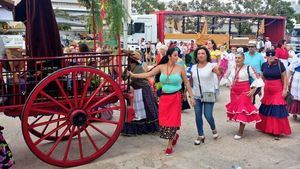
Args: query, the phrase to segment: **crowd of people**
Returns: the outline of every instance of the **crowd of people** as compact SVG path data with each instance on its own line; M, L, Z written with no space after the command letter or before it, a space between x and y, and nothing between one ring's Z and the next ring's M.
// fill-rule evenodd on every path
M124 123L122 134L126 136L133 136L159 132L160 137L168 141L165 151L166 155L172 154L180 136L178 131L181 126L181 115L184 110L193 107L195 114L195 118L197 134L194 141L194 145L204 144L206 137L203 126L203 114L210 127L213 139L218 139L219 135L213 114L215 105L220 91L220 86L226 86L230 88L230 101L225 106L228 121L233 121L239 123L239 128L233 138L237 140L244 138L244 131L247 124L254 123L257 130L273 135L275 140L280 140L282 135L291 135L292 132L288 117L291 113L296 121L300 113L300 55L296 55L291 46L283 39L275 48L270 41L269 37L255 41L249 41L248 45L243 47L232 46L228 49L226 45L217 45L214 40L208 40L204 45L197 45L195 41L185 42L170 41L167 45L159 41L153 49L151 43L142 39L138 50L131 53L128 59L128 75L123 80L131 79L130 84L134 93L133 104L135 115L133 121ZM0 161L0 166L5 164L9 166L13 164L11 153L1 133L2 128L0 125L0 142L7 151L0 152L0 157L5 160ZM83 44L73 44L69 47L64 47L64 53L90 52L88 45ZM96 52L108 51L107 47L97 47ZM255 97L260 99L260 106L256 107Z
M147 71L136 72L132 70L129 77L136 79L144 79L154 77L156 82L155 91L158 98L154 102L158 102L157 113L159 128L150 132L160 131L160 137L168 140L167 146L165 150L166 155L171 154L179 138L178 130L181 128L181 115L183 102L187 100L194 109L195 113L195 119L198 133L194 142L195 146L205 143L205 134L203 128L203 113L209 125L214 139L218 139L219 137L213 114L221 84L230 88L230 102L225 106L227 115L227 120L239 123L239 128L233 138L237 140L244 138L244 131L247 123L255 123L256 129L265 133L273 135L275 140L280 140L281 136L288 135L292 133L288 117L292 113L295 120L300 113L300 58L284 40L279 43L276 47L272 45L268 37L267 36L263 42L262 38L257 41L249 41L248 45L243 47L233 46L229 49L222 45L218 46L214 40L209 40L203 45L197 46L193 40L189 43L172 41L168 44L158 43L154 53L155 57L154 68ZM142 55L138 58L134 59L142 64L148 64ZM260 106L256 107L255 97L260 99ZM146 53L142 49L138 55ZM293 98L289 102L288 98ZM145 116L146 121L149 116Z

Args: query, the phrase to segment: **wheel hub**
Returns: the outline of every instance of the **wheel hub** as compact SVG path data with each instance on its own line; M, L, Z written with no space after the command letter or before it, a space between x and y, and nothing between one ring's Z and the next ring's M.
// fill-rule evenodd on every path
M86 115L85 111L81 110L76 110L72 112L70 118L71 121L74 126L84 126L87 122L87 113Z

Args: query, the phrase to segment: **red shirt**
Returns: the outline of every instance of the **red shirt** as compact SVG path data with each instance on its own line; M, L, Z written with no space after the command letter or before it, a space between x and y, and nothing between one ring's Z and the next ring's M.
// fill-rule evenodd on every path
M289 56L288 51L288 50L284 48L285 49L280 48L276 48L275 53L276 51L276 57L278 57L280 59L286 59L284 60L288 59Z

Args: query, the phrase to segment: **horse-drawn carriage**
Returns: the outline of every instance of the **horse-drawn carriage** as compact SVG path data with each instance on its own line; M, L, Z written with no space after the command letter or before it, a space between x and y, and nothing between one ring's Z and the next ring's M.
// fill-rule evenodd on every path
M126 65L127 55L112 55L92 53L77 53L59 57L13 59L9 60L5 59L0 60L1 96L1 110L8 116L17 117L21 118L23 136L28 146L33 153L42 160L50 164L65 167L75 166L85 164L97 158L106 152L114 143L117 139L123 126L123 123L126 118L128 111L132 110L127 101L130 95L127 89L128 85L121 78L120 74ZM102 118L100 114L108 111L113 111L113 119ZM26 65L19 70L17 65Z

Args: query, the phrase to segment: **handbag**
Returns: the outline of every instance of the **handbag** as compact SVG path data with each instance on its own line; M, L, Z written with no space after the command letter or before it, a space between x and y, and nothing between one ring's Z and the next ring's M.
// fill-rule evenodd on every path
M254 79L252 78L250 74L250 69L249 71L250 67L251 66L247 66L247 71L250 85L253 83Z
M292 103L294 99L293 95L290 93L292 80L293 80L294 73L293 72L292 77L290 81L289 86L287 93L287 96L284 98L286 102L288 105L292 104ZM279 60L278 62L279 68L281 74L281 65L279 64L281 64Z
M289 85L287 93L287 97L286 95L285 100L288 105L292 104L293 100L294 100L294 96L292 95L290 91L291 91L291 86L293 79L295 71L292 75Z
M200 81L198 69L197 67L197 74L198 82L200 93L200 98L201 102L208 102L212 103L216 102L216 96L214 92L202 92Z

